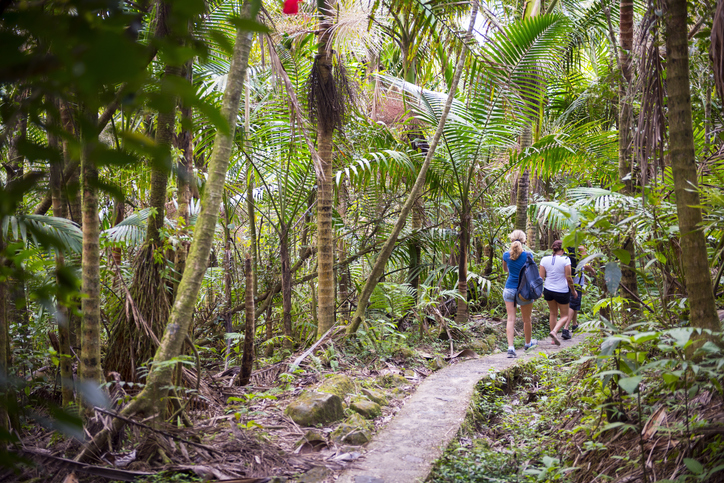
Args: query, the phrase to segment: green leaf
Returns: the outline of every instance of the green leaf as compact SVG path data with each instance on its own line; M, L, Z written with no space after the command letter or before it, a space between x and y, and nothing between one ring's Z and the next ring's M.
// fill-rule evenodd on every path
M619 263L613 262L606 263L604 276L606 284L608 290L611 294L615 294L619 286L622 274L618 264Z
M688 343L691 337L692 333L692 329L681 328L671 329L666 332L674 339L674 343L676 347L684 348Z
M693 473L699 475L703 473L704 469L704 467L698 461L691 458L684 458L684 462L687 468Z
M627 250L621 249L615 249L611 252L621 261L622 264L628 265L631 259L630 254Z
M629 394L632 395L636 393L643 378L642 376L635 376L633 377L623 378L618 381L619 386Z

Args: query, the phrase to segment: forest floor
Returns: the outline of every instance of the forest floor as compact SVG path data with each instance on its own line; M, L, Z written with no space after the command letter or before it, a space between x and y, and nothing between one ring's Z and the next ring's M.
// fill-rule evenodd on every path
M193 366L184 369L185 385L193 395L186 412L193 426L185 427L181 419L149 426L140 421L127 425L124 432L89 466L71 461L80 447L79 439L59 436L56 432L35 424L22 438L24 462L16 473L0 470L0 481L65 483L115 481L169 482L230 480L247 483L274 481L320 482L324 481L373 482L410 482L423 480L465 420L476 384L486 376L538 355L550 354L575 345L585 338L581 334L557 348L547 338L527 354L519 350L517 359L509 359L501 350L505 345L505 320L477 314L463 333L454 333L455 342L426 337L399 343L370 342L365 350L339 336L329 338L294 368L299 353L273 364L263 364L247 386L237 386L238 368L223 369L210 356L199 379ZM366 389L382 392L389 403L382 407L382 414L370 421L376 434L366 446L343 444L333 437L340 421L312 428L299 427L284 411L303 391L316 389L329 377L341 373L353 379L357 394L346 398L346 406ZM36 400L57 400L57 385L50 381L35 386ZM110 385L110 392L119 402L132 395L134 388L121 384ZM108 425L117 406L97 413L97 425ZM310 431L320 435L320 440L309 442ZM548 317L533 324L541 330Z

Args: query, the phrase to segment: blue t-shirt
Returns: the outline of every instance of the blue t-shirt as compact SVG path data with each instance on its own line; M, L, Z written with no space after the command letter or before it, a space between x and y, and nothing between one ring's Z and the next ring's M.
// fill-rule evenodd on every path
M504 288L509 289L517 289L519 280L519 274L525 263L529 254L528 252L524 252L515 260L511 259L509 251L506 251L503 256L503 259L506 263L508 268L509 274Z

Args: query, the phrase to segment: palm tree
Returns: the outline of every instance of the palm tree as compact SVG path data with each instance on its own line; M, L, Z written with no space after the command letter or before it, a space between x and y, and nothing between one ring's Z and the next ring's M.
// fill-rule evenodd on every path
M722 329L717 315L708 261L706 240L700 226L702 220L695 158L689 73L689 50L687 32L687 4L685 0L670 0L665 18L666 32L668 100L670 141L669 149L674 180L677 210L683 256L683 263L691 315L691 326L718 331Z

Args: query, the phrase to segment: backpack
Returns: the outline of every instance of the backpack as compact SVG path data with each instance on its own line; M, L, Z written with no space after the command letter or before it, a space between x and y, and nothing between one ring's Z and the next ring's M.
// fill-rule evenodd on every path
M515 301L523 303L527 302L529 303L541 297L544 283L540 276L538 267L533 258L532 254L528 253L528 257L519 274L519 279Z

